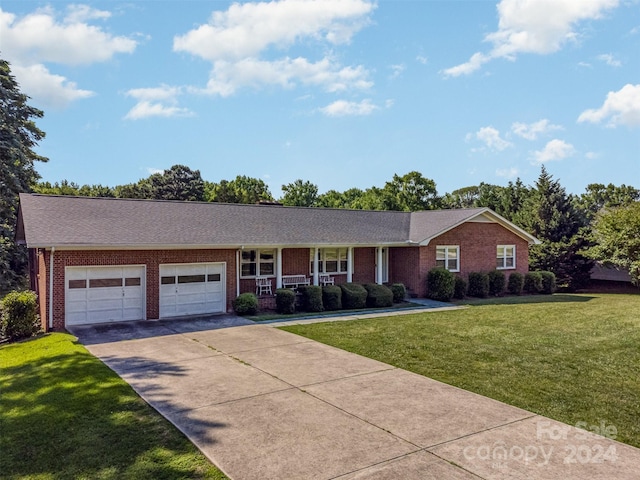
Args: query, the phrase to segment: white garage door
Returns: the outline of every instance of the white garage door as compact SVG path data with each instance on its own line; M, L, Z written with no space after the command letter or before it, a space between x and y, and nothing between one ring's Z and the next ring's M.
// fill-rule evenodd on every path
M145 266L122 266L120 267L66 267L65 272L65 319L67 325L113 322L144 319L145 283Z
M226 312L225 273L225 263L199 263L197 264L182 264L160 265L160 318L179 316Z

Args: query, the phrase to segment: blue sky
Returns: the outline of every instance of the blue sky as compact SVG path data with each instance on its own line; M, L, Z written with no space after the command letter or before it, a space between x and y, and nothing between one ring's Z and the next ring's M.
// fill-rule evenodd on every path
M572 193L581 193L589 182L640 185L640 2L636 0L369 1L365 0L284 0L268 2L184 1L117 1L76 3L2 0L0 7L0 55L9 61L22 89L46 115L37 125L48 134L37 150L51 160L36 167L44 180L111 185L130 183L176 164L186 164L211 182L246 175L265 180L276 198L282 194L280 186L300 178L316 183L321 191L383 186L394 175L416 170L436 182L439 194L482 182L504 185L518 177L533 185L543 164Z

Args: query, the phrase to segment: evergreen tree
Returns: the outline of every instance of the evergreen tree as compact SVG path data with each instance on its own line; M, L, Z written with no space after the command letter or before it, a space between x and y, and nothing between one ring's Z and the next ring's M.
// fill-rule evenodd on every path
M33 164L38 161L46 162L48 159L37 154L33 150L46 134L35 126L34 119L43 118L44 112L27 104L29 97L21 92L7 61L0 59L0 290L6 290L16 286L23 280L26 266L26 248L16 245L14 240L19 193L31 191L39 177Z
M545 270L553 272L556 276L559 287L570 290L582 287L589 279L593 261L579 253L589 246L588 231L580 221L581 216L574 206L573 199L558 182L547 171L543 165L535 187L526 201L521 214L521 223L524 228L542 241L541 245L535 245L530 248L530 270Z

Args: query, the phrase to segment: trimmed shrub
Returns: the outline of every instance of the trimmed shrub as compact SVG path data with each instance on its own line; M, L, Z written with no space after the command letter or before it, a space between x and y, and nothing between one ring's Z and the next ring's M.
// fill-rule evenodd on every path
M258 311L258 301L256 295L252 293L242 293L232 301L232 306L236 314L241 315L255 315Z
M395 283L390 286L393 296L393 302L396 303L400 303L404 301L406 294L406 289L403 283Z
M366 302L368 294L366 289L362 285L353 283L339 284L342 291L342 304L344 309L361 309L366 307Z
M524 283L523 287L524 291L531 294L540 293L543 287L542 284L542 275L538 272L528 272L524 277Z
M335 285L329 285L322 287L322 297L323 303L325 310L333 311L342 309L342 291L339 286Z
M294 291L290 289L283 288L277 289L275 293L276 297L276 311L281 314L291 314L295 312L295 307L296 295Z
M509 277L507 289L510 294L515 295L521 295L523 290L524 282L524 277L521 273L517 272L512 272Z
M488 296L490 288L490 282L488 273L476 272L471 272L468 277L468 295L475 297L484 298Z
M32 336L36 334L40 331L40 321L38 313L37 296L34 291L14 291L7 294L0 303L0 332L2 336L11 340L16 340Z
M553 294L556 290L556 278L554 273L549 271L542 271L538 273L540 273L542 277L542 287L541 292L544 294Z
M374 284L365 284L364 287L366 290L368 295L367 296L366 303L367 307L372 307L376 308L383 307L389 307L393 305L393 293L390 288L384 285Z
M453 297L457 299L462 299L465 297L467 290L467 283L463 278L459 276L455 276L454 290L454 294Z
M489 295L494 296L499 296L503 294L505 290L506 284L506 278L504 272L497 270L495 270L488 273L489 279Z
M298 289L302 296L302 307L304 311L311 312L320 312L324 310L322 294L322 287L316 286L310 285L312 286L305 286Z
M440 301L449 302L453 296L455 284L455 278L453 274L444 268L437 267L430 270L427 276L427 285L429 298Z

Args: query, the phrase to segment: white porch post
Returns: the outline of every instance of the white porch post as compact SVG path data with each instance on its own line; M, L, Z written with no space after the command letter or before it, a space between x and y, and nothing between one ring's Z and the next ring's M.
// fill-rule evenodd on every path
M376 251L377 255L376 264L376 283L378 284L382 284L383 274L383 248L381 247L377 247Z
M319 267L318 256L319 250L318 246L313 248L314 253L313 266L313 285L318 286L319 284Z
M278 247L276 250L276 289L278 289L282 288L282 248Z
M347 283L351 283L353 279L353 247L348 247L347 252L347 278L346 276Z

